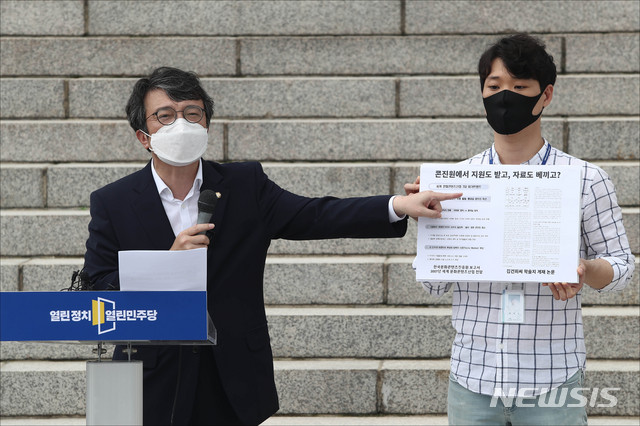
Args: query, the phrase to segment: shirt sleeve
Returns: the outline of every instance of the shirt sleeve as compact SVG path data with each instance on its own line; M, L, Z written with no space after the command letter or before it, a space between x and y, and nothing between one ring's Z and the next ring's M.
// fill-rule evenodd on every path
M393 201L396 197L397 196L392 196L389 200L388 206L389 222L393 223L397 222L406 218L406 214L401 217L396 214L394 209L393 206Z
M434 296L439 297L443 295L451 289L453 282L439 282L421 281L419 280L424 290ZM414 270L416 269L415 264L415 259L412 265Z
M601 169L596 167L593 172L594 176L586 190L583 199L582 236L583 248L582 254L587 259L593 259L602 258L610 263L614 272L613 280L598 292L617 291L623 290L631 279L635 266L635 259L630 249L622 218L622 211L618 203L613 183L607 174Z

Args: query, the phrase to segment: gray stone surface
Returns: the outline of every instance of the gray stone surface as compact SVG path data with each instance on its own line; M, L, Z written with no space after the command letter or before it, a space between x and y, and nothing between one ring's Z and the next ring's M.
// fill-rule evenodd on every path
M93 360L97 359L97 355L92 352L96 349L96 345L73 343L52 343L30 342L19 342L7 341L0 344L0 358L2 361L19 360L25 361L34 360L53 360L57 361L70 360ZM113 351L113 345L103 345L107 352L103 355L103 359L111 359Z
M244 75L312 74L329 75L448 74L475 74L479 57L489 44L496 38L492 36L453 36L411 37L312 37L250 38L241 40L241 70ZM549 49L554 56L561 54L561 38L554 36L545 36Z
M84 263L82 258L79 257L75 258L36 258L31 260L23 265L23 291L59 291L70 287L73 272L81 269Z
M145 162L150 159L150 154L144 149L136 138L133 130L125 120L110 120L30 121L5 120L0 122L0 161L7 162L104 162L136 161ZM203 158L217 160L223 157L223 124L214 121L210 127L209 146Z
M613 182L616 188L616 193L619 205L624 206L637 206L640 202L640 165L637 161L632 163L595 163L605 170Z
M248 78L244 79L207 79L202 82L208 93L212 95L216 104L216 117L259 117L263 118L284 117L391 117L395 115L395 84L392 79L380 78L359 79L355 78L311 78L307 79L257 78Z
M22 264L29 260L26 258L0 258L0 291L19 291L20 268Z
M569 138L568 153L585 160L640 160L640 123L637 117L613 119L588 119L568 118L569 132Z
M311 414L336 413L370 414L376 412L376 379L377 373L374 369L360 370L356 369L345 370L276 370L275 375L280 403L279 413L284 414L307 413Z
M395 86L393 80L376 78L372 79L329 79L325 78L297 79L266 78L220 79L213 79L203 78L202 84L215 101L215 110L214 117L290 117L391 116L395 114L394 98ZM124 107L136 79L82 79L70 81L69 90L70 116L84 118L126 117ZM96 103L97 98L102 100Z
M286 304L290 305L305 304L372 304L383 303L383 258L364 258L345 259L333 258L297 258L293 259L283 258L269 259L265 269L264 286L264 299L266 304L279 305Z
M69 80L69 117L74 118L126 118L125 107L137 79L125 78L100 78L90 79L82 78Z
M623 209L623 221L629 244L631 251L636 254L640 253L640 210L637 208L629 208L627 209Z
M0 232L2 236L0 240L0 251L3 256L74 256L83 255L85 251L85 243L88 236L87 226L89 222L89 211L55 211L44 214L27 214L17 211L9 212L5 210L0 218Z
M149 160L150 156L141 146L135 137L133 131L125 121L4 121L0 122L0 139L2 146L0 153L1 161L30 162L121 161Z
M444 0L434 1L408 0L406 6L406 34L451 33L498 33L515 31L530 32L582 32L637 31L639 27L639 19L640 13L637 2L631 0L617 1L613 0L581 2L579 8L573 0L552 1L538 0L527 2L527 12L517 7L506 7L503 1L496 0L488 1L448 1Z
M638 315L638 308L625 308L624 314L615 311L622 309L613 307L600 307L596 308L584 308L583 313L584 336L588 356L597 359L637 359L640 340L640 319ZM597 310L599 316L592 315L593 310Z
M434 413L447 413L447 396L449 380L449 366L447 361L442 369L431 368L421 368L418 364L414 370L410 362L405 369L386 369L382 371L382 402L381 411L386 414L401 413L413 414Z
M48 206L53 208L64 207L89 207L90 193L104 186L140 169L140 165L124 166L125 165L113 166L80 166L76 165L72 166L63 165L49 167L47 171L47 190Z
M475 154L491 144L493 139L492 131L484 119L437 120L346 120L330 121L326 120L237 121L233 121L228 124L228 155L230 160L256 159L286 161L296 160L303 161L412 160L460 160ZM553 128L561 138L561 124L553 124Z
M36 166L16 167L12 165L3 165L0 169L0 207L5 208L28 207L34 207L36 208L45 206L45 181L44 174L46 169L42 166Z
M640 91L640 77L636 75L575 75L559 76L555 86L554 95L551 105L546 110L548 115L584 115L588 116L599 115L624 115L637 116L640 106L640 99L637 95Z
M65 117L64 102L64 89L63 80L59 79L50 79L2 78L0 81L0 118L61 118Z
M454 333L451 326L450 309L434 308L377 309L369 308L312 308L282 309L270 308L267 312L273 352L275 357L301 357L410 358L420 358L449 357Z
M227 38L188 38L160 38L156 37L140 38L102 38L98 37L76 38L61 38L5 37L0 42L0 74L7 76L51 75L92 76L124 76L147 75L159 65L178 67L187 70L194 71L200 75L234 75L236 66L235 53L235 41ZM193 55L194 50L204 54Z
M279 1L215 1L174 1L169 3L153 1L139 1L128 3L101 0L89 2L89 33L93 35L127 34L136 35L272 35L297 34L398 34L400 30L400 4L396 1L305 1L301 2ZM145 15L143 21L138 18Z
M318 163L287 165L282 165L271 163L264 163L264 170L270 179L286 190L308 197L317 197L329 195L339 197L353 197L375 195L384 195L389 193L390 181L390 164L381 164L367 163L342 165Z
M638 72L640 68L640 38L637 33L612 34L572 34L565 36L566 42L566 72L604 72L608 73L617 72Z
M640 376L637 371L632 372L626 371L622 371L590 370L587 363L587 371L585 375L585 387L591 389L584 394L591 400L596 387L601 390L604 388L614 388L608 392L618 400L614 407L598 407L598 405L611 405L612 401L609 401L603 398L602 394L595 399L596 407L587 406L587 410L588 414L592 414L624 416L638 416L640 413Z
M68 415L85 414L85 401L86 385L84 371L62 371L58 370L48 371L3 371L0 374L2 385L0 389L0 408L4 416L29 415Z
M54 35L58 36L83 35L84 31L84 6L82 0L59 0L55 1L39 0L35 1L3 0L0 4L0 34L5 35Z
M399 95L400 101L399 116L404 117L420 116L427 117L453 116L458 117L463 116L482 117L486 116L482 100L482 95L478 77L425 77L401 78Z

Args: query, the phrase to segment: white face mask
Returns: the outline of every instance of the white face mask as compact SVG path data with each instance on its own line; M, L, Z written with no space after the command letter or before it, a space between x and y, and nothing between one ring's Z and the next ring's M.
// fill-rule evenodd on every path
M206 150L208 142L208 134L207 129L197 123L191 123L182 118L178 118L173 124L161 127L157 132L150 136L150 140L151 151L157 155L159 159L168 164L174 166L185 166L194 163L203 155Z

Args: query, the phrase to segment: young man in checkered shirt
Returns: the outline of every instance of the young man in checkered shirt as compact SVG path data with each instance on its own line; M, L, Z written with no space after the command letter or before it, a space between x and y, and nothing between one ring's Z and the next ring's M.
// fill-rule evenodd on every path
M425 290L434 295L441 295L453 288L452 323L457 332L453 343L448 401L449 424L541 424L568 425L587 424L586 408L572 397L583 384L586 357L581 310L581 289L584 283L600 292L622 290L630 280L634 269L634 258L630 250L612 181L602 169L554 148L541 135L541 116L543 109L551 103L556 79L556 66L540 40L525 34L516 34L501 39L483 54L478 65L483 100L489 123L494 130L494 145L465 162L469 164L557 165L578 165L583 169L581 207L582 211L580 261L577 271L579 283L427 282L422 283ZM519 324L501 323L500 311L503 289L521 291L526 313ZM413 193L419 190L419 178L415 183L405 185L406 193Z

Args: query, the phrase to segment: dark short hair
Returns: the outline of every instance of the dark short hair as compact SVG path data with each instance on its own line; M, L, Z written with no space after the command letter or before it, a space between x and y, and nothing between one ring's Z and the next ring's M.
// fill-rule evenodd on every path
M147 132L146 120L147 114L144 104L144 99L147 93L156 89L162 89L173 101L198 100L203 100L206 119L206 124L208 128L213 115L214 103L212 99L201 86L199 78L195 73L169 67L161 67L154 70L148 78L143 78L137 81L134 87L126 106L126 112L129 123L134 130L140 129Z
M549 84L554 85L556 80L557 72L552 56L546 52L544 43L535 37L522 33L518 33L500 39L483 53L478 64L478 70L482 91L486 79L490 74L493 61L497 58L501 59L508 71L515 77L521 79L534 79L539 82L541 91L545 89Z

